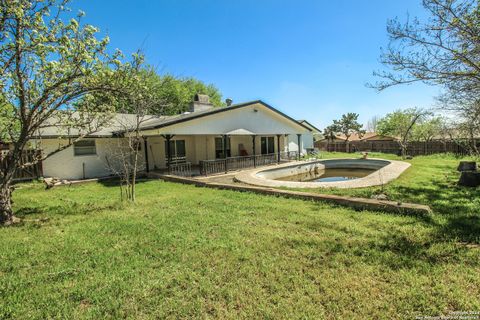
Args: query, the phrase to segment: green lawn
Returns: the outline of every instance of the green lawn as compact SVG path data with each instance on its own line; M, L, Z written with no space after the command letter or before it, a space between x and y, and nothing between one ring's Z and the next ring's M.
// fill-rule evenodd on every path
M427 202L437 209L431 219L370 212L358 212L345 208L305 201L201 188L158 181L143 182L138 185L138 202L135 206L118 203L119 189L113 185L94 183L72 187L61 187L46 191L40 183L24 184L15 193L15 211L26 221L21 225L0 229L0 319L131 318L135 319L166 318L322 318L337 319L410 318L415 315L441 315L455 310L480 311L480 248L476 245L480 230L478 220L478 193L453 187L455 159L434 161L433 157L428 160L419 158L412 160L413 167L387 190L391 196L402 196L415 202ZM424 160L438 167L442 173L422 168ZM348 191L356 195L369 195L373 190ZM463 224L471 218L471 225L453 224L457 215ZM402 194L402 189L409 185L411 194ZM463 199L440 199L449 195ZM429 176L433 182L423 185ZM440 190L437 201L434 190Z
M463 241L480 243L480 188L468 188L456 186L460 175L456 169L460 160L472 160L467 158L460 158L453 155L436 155L415 157L411 160L403 160L399 157L394 155L377 153L370 153L369 158L380 158L404 161L411 163L411 167L397 179L382 187L376 187L353 189L308 189L303 191L352 196L369 198L376 194L385 193L390 200L417 203L429 205L435 213L433 222L445 228L445 236L458 238ZM320 154L321 159L361 157L357 154L337 153L325 153Z
M403 160L399 157L394 155L375 153L370 153L369 157L376 158L380 158L404 161L411 163L411 167L397 179L383 187L377 187L353 189L318 189L317 192L350 195L364 197L369 197L374 194L385 193L390 199L408 202L421 203L430 205L438 213L447 214L460 212L478 214L480 206L480 188L466 188L457 186L457 182L459 178L459 174L456 169L460 160L466 160L466 158L458 158L452 155L436 155L415 157L411 160ZM361 158L358 154L335 153L322 153L320 157L325 159L332 158L347 158L356 157Z

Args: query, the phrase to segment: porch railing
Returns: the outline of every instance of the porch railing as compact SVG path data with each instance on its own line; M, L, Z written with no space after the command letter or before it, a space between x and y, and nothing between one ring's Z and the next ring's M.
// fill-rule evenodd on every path
M278 157L278 153L266 154L261 155L249 156L229 157L224 159L208 160L204 160L199 162L201 175L207 175L219 173L257 167L258 166L263 166L272 164L277 163L280 161L289 161L297 159L297 151L292 151L290 152L280 152L280 160Z
M190 162L183 162L185 163L181 163L171 164L169 170L169 174L179 176L187 177L191 177L192 175L192 167Z
M281 158L281 160L289 160L289 161L293 160L297 160L298 158L298 152L296 151L290 151L286 152L281 152L280 156Z

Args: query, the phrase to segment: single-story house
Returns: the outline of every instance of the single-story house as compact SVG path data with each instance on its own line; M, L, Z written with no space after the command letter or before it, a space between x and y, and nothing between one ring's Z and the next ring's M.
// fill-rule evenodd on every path
M187 162L197 166L201 161L265 154L276 154L280 160L280 153L294 151L304 154L313 147L312 127L297 121L261 100L231 105L226 107L214 107L205 95L196 95L189 112L171 116L153 116L141 124L140 161L146 171L166 168L173 163ZM110 158L127 134L118 123L134 119L135 115L116 114L110 126L103 128L44 160L42 164L44 176L65 179L78 179L107 176L112 174L109 164ZM49 153L76 136L71 130L67 134L54 125L42 130L36 137L32 137L43 153Z

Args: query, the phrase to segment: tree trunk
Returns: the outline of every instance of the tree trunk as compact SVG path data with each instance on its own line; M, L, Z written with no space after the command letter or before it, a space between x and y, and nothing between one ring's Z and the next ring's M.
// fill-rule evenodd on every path
M0 225L9 225L13 223L13 219L14 219L12 206L11 195L11 188L10 183L6 182L7 183L2 183L0 186Z
M134 157L134 161L132 177L131 192L131 201L134 202L135 202L136 198L136 181L137 175L138 157L138 149L136 149L135 152Z

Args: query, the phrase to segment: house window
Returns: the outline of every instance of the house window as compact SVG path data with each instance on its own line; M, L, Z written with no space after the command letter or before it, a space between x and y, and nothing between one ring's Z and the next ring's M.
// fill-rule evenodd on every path
M261 137L261 154L272 154L275 152L274 149L274 137Z
M215 138L215 153L216 159L220 159L225 158L224 153L224 149L223 151L224 145L224 138L222 137L219 137ZM227 157L231 157L230 137L228 137L227 140L227 146L226 151Z
M74 155L77 156L92 155L96 155L96 147L95 140L81 140L74 143Z
M170 143L169 148L170 146L171 163L179 163L186 162L186 151L185 140L170 140ZM168 164L168 152L167 141L165 141L165 159Z

